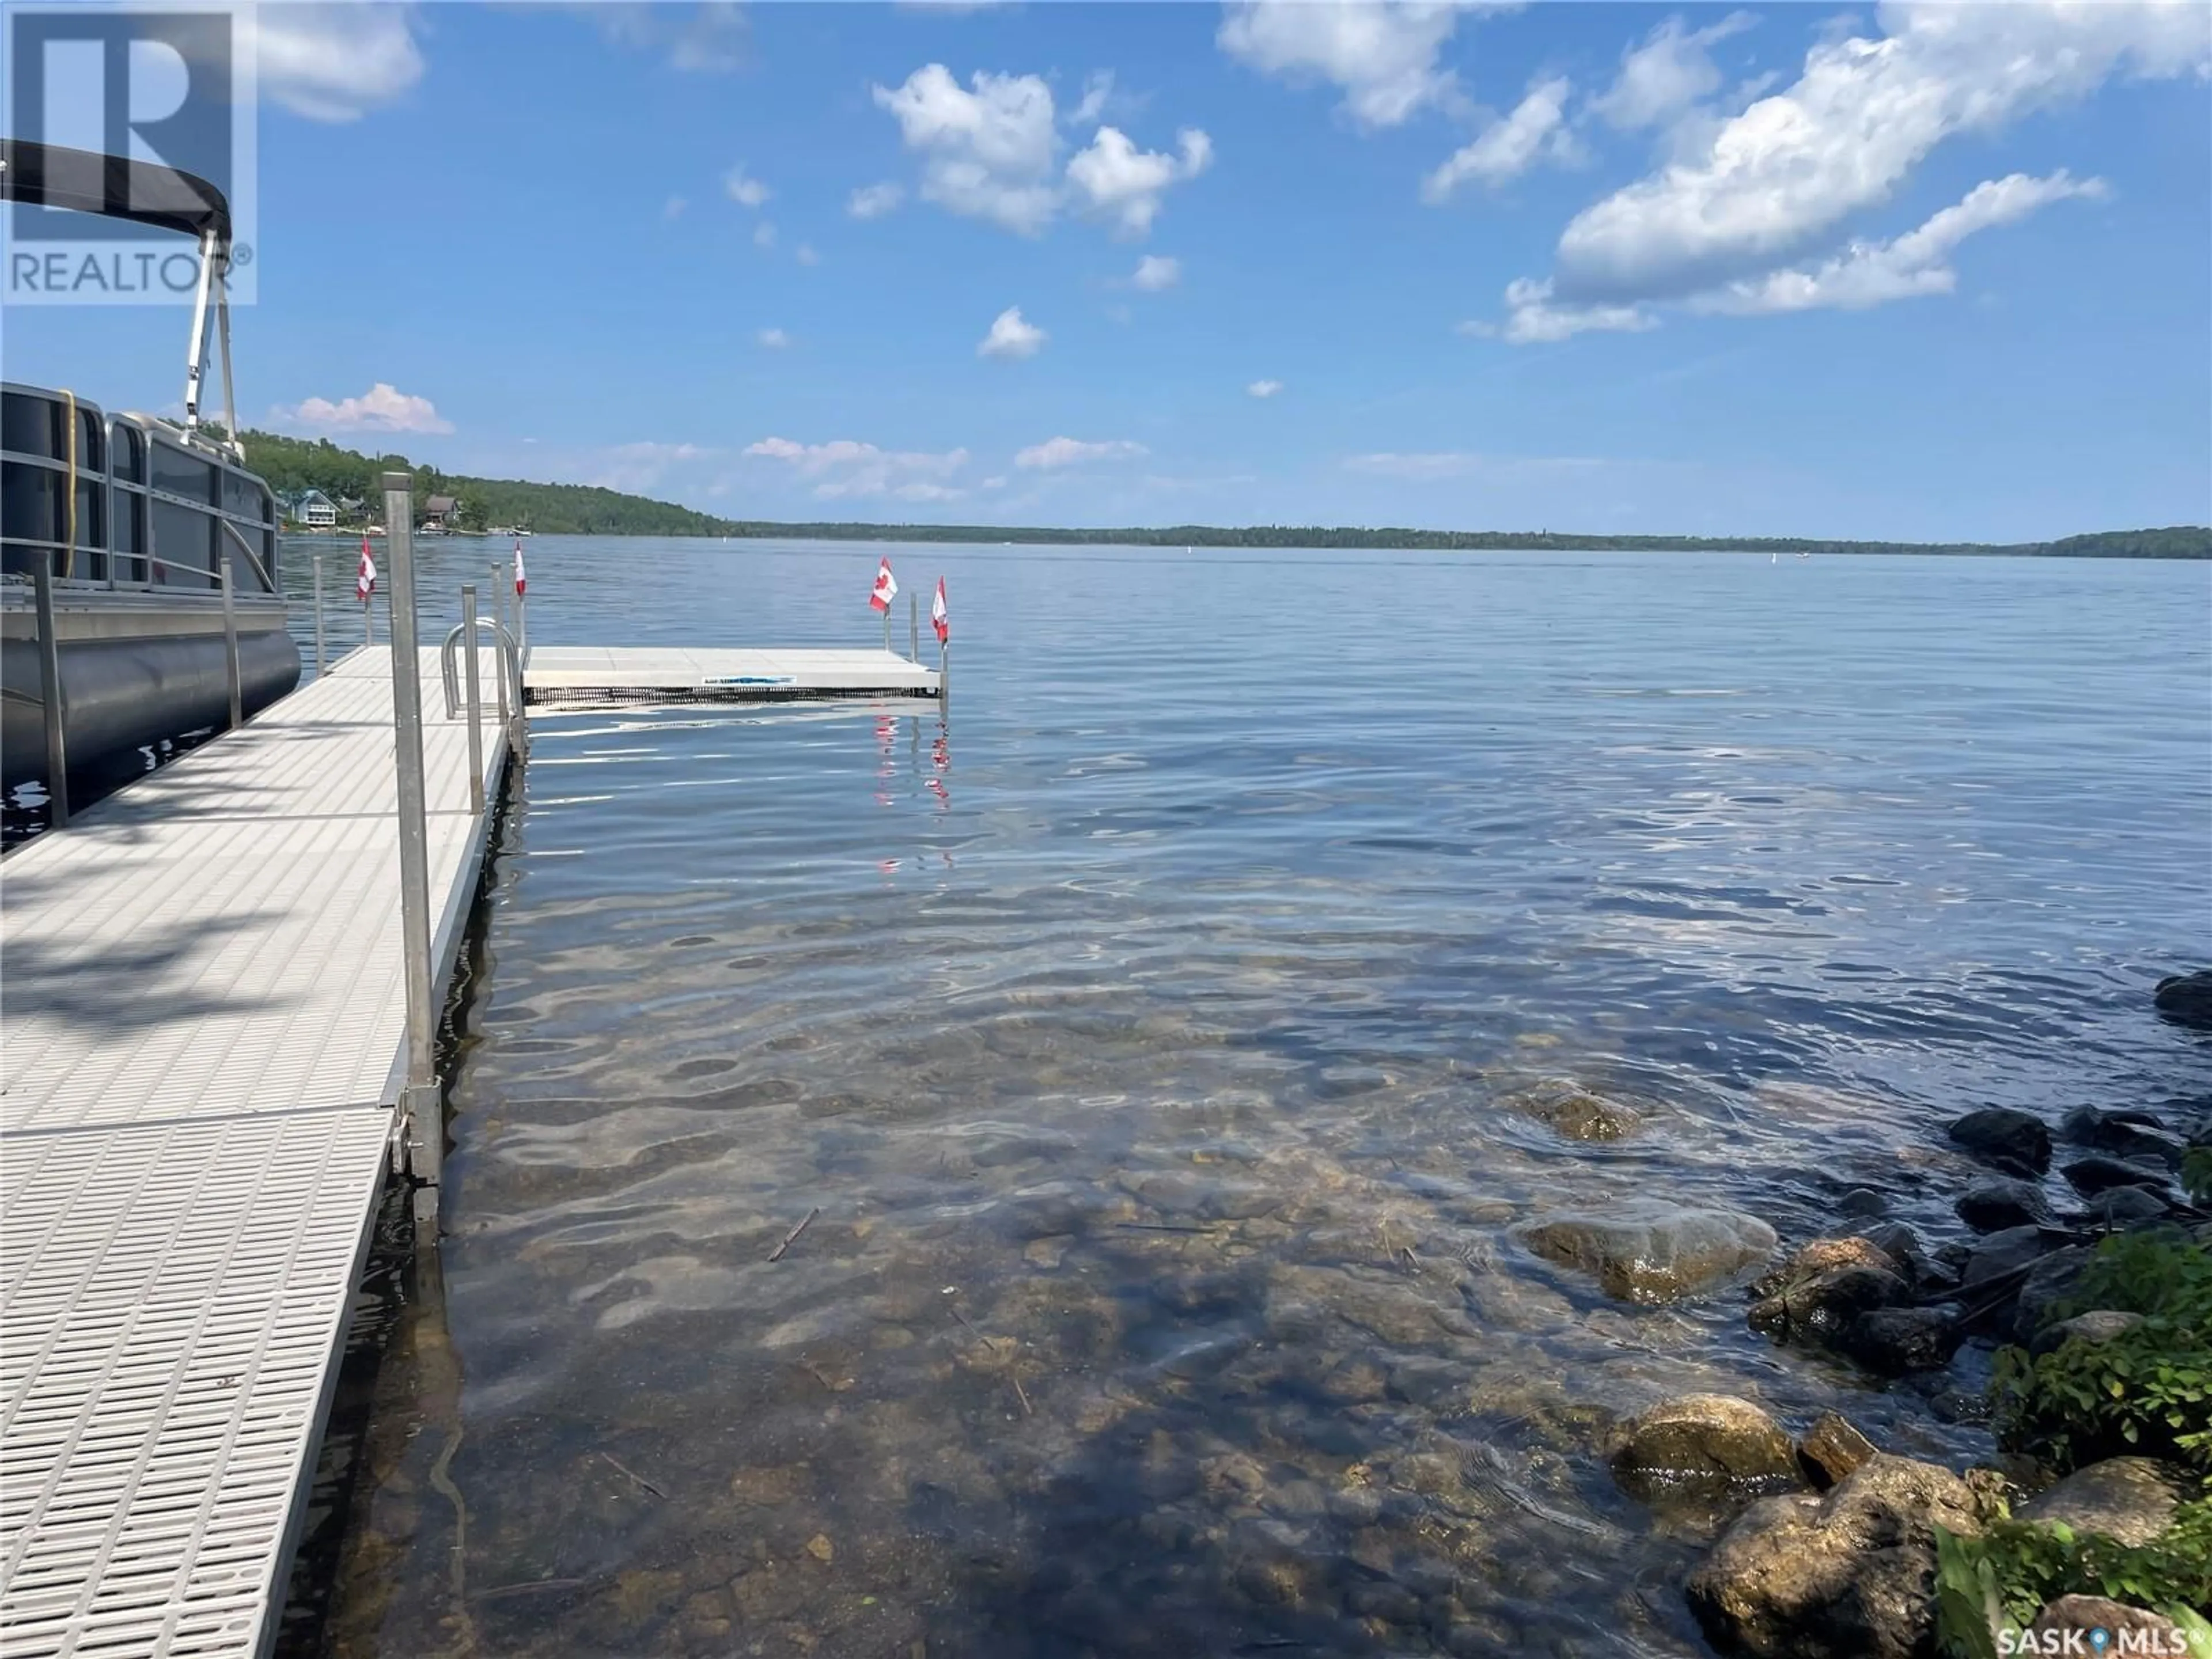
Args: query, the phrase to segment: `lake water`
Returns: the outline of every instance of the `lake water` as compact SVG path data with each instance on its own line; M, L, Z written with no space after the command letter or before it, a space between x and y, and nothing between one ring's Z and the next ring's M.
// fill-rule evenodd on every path
M1611 1418L1689 1389L1753 1393L1795 1427L1837 1406L1893 1450L1955 1460L1987 1448L1972 1407L1978 1370L1891 1389L1748 1331L1741 1292L1632 1308L1521 1248L1516 1223L1640 1197L1747 1209L1795 1241L1833 1227L1838 1195L1863 1186L1942 1235L1956 1185L1941 1124L1974 1104L2137 1106L2212 1090L2207 1048L2150 1018L2151 981L2204 958L2212 929L2212 567L2178 563L1719 556L1455 556L734 544L535 538L530 630L538 642L871 644L866 593L882 551L909 588L949 575L955 642L950 706L541 715L501 838L456 1032L441 1299L386 1259L365 1305L289 1644L347 1655L1701 1654L1677 1588L1708 1522L1650 1512L1617 1492L1596 1448ZM1565 1140L1510 1102L1556 1077L1645 1103L1644 1133L1602 1146ZM426 550L438 599L501 550L458 541Z

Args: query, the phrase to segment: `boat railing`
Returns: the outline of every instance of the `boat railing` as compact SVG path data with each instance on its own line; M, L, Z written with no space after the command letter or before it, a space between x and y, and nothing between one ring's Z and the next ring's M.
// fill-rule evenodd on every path
M138 414L106 415L72 393L9 383L5 388L0 449L7 503L0 520L0 569L22 576L42 558L57 583L113 589L150 588L173 598L182 592L218 592L227 542L245 553L252 580L233 583L240 600L282 592L272 556L279 528L273 491L199 435Z
M143 592L176 600L220 603L223 574L211 574L204 566L167 560L155 554L118 556L137 563L170 569L209 580L204 589L146 579L127 581L113 576L96 578L62 576L49 565L49 580L56 595L105 593L111 592ZM35 562L18 561L29 568L10 568L0 573L0 586L26 589L35 581ZM235 602L243 605L283 598L266 587L261 592L236 592ZM267 583L268 574L247 547L239 549L258 580ZM26 544L12 538L9 544L10 553L20 552Z

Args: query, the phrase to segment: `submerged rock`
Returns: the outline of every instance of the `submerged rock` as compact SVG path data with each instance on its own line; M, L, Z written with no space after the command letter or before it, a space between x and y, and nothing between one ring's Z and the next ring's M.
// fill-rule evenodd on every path
M2062 1166L2061 1173L2069 1183L2085 1198L2090 1198L2112 1188L2124 1187L2143 1187L2162 1195L2167 1188L2164 1171L2115 1158L2094 1153Z
M1968 1228L1978 1234L1993 1233L2023 1226L2047 1226L2055 1224L2055 1217L2039 1187L2014 1177L1996 1177L1975 1182L1954 1201L1954 1212Z
M2088 1221L2108 1229L2120 1229L2160 1218L2168 1213L2172 1206L2155 1190L2143 1186L2129 1185L2112 1188L2097 1194L2084 1206Z
M1963 1334L1957 1310L1942 1307L1885 1307L1860 1314L1842 1330L1835 1346L1856 1362L1884 1376L1899 1376L1947 1366L1960 1344Z
M1667 1401L1629 1420L1619 1431L1609 1456L1613 1469L1623 1489L1645 1500L1677 1488L1753 1487L1796 1483L1796 1471L1789 1436L1767 1413L1747 1401L1720 1395L1693 1395Z
M2051 1158L2051 1139L2047 1127L2032 1114L2009 1108L1989 1108L1970 1112L1952 1123L1947 1131L1951 1140L1974 1158L2011 1175L2038 1178L2048 1170Z
M2096 1533L2135 1547L2149 1543L2170 1526L2189 1489L2180 1470L2154 1458L2131 1455L2115 1457L2089 1465L2063 1479L2014 1511L2019 1519L2063 1522L2077 1532Z
M1863 1316L1908 1299L1911 1291L1902 1278L1887 1269L1856 1266L1836 1268L1808 1279L1794 1280L1776 1293L1754 1303L1747 1316L1751 1326L1778 1342L1801 1341L1834 1342Z
M1589 1273L1608 1295L1622 1300L1647 1304L1665 1303L1711 1288L1766 1260L1778 1242L1772 1228L1753 1217L1723 1209L1679 1207L1655 1200L1632 1200L1607 1213L1561 1213L1521 1225L1516 1234L1536 1255Z
M2105 1110L2083 1106L2069 1114L2062 1124L2062 1134L2069 1143L2124 1158L2178 1165L2187 1143L2183 1137L2166 1129L2150 1114L2131 1110Z
M1764 1298L1777 1295L1795 1284L1808 1282L1831 1272L1849 1268L1865 1268L1898 1274L1899 1264L1869 1235L1814 1239L1800 1248L1782 1266L1755 1281L1751 1287L1753 1297Z
M1824 1496L1786 1495L1761 1498L1736 1520L1686 1583L1692 1609L1714 1642L1775 1659L1919 1659L1932 1638L1936 1524L1959 1534L1978 1534L1984 1523L1974 1495L1960 1478L1940 1467L1876 1453Z
M2188 974L2171 976L2159 981L2154 990L2154 1006L2162 1017L2174 1023L2196 1029L2212 1030L2212 970L2200 970Z
M2053 1305L2072 1297L2092 1252L2085 1246L2069 1246L2044 1255L2029 1271L2021 1285L2014 1320L2014 1340L2029 1344L2051 1319Z
M1887 1221L1864 1230L1862 1236L1890 1259L1900 1274L1917 1287L1934 1282L1949 1282L1951 1275L1940 1266L1918 1233L1908 1224L1899 1221Z
M2028 1268L2054 1247L2039 1227L2024 1225L1988 1236L1973 1247L1964 1265L1960 1285L1970 1290Z
M1816 1487L1824 1491L1841 1482L1877 1453L1877 1449L1862 1431L1837 1412L1825 1413L1799 1442L1796 1449L1799 1464Z
M1566 1138L1584 1141L1608 1141L1627 1138L1641 1128L1645 1114L1634 1105L1594 1093L1569 1079L1555 1078L1506 1096L1501 1103L1516 1113L1541 1122Z

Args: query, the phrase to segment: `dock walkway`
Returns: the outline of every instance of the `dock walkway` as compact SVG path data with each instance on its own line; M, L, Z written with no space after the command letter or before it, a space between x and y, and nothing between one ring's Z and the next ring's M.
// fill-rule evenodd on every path
M20 848L0 866L0 1656L252 1656L270 1644L379 1191L391 1160L407 1057L390 651L364 647L265 712ZM940 676L884 651L611 650L541 647L528 653L526 702L571 706L942 694ZM471 811L466 719L447 719L437 652L420 652L434 988L442 997L462 942L508 754L489 649L480 657L486 811Z
M265 1646L321 1431L337 1355L387 1157L406 1060L390 650L361 649L262 714L22 847L0 866L5 971L0 971L0 1651L11 1659L76 1654L252 1654ZM435 652L421 653L434 983L443 988L462 939L492 816L471 811L466 719L447 720ZM482 754L491 800L507 757L487 650Z

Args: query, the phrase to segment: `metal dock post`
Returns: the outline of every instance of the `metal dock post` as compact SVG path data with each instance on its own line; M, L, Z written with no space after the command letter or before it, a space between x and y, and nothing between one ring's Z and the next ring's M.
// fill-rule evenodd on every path
M34 596L48 778L49 817L52 828L67 828L70 816L67 776L67 755L64 721L64 713L50 559L41 554L33 567Z
M443 1139L441 1095L434 1065L436 1010L433 1001L421 690L412 557L411 476L401 471L383 474L391 582L390 621L402 930L402 963L407 1013L407 1071L401 1103L409 1173L419 1182L414 1205L418 1237L435 1241Z
M316 675L319 678L326 672L326 658L325 641L323 562L319 549L312 556L313 564Z
M918 591L909 589L910 660L919 663L919 607Z

